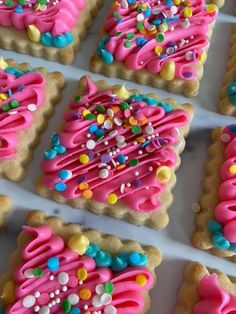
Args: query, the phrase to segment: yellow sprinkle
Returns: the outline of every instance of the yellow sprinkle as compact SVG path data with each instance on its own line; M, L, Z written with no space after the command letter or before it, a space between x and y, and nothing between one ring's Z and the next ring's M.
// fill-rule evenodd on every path
M102 114L98 114L97 118L97 122L100 124L104 124L103 123L105 119L104 115Z
M207 12L209 13L213 13L217 11L219 9L215 6L217 5L212 4L208 4L210 5L207 5Z
M124 100L128 99L129 98L131 94L126 88L124 84L121 87L121 85L113 87L113 89L112 89L114 94L115 94L120 98Z
M88 111L90 110L85 109L85 111L84 109L82 113L83 117L85 117L92 112Z
M200 61L203 62L206 60L206 54L204 53L203 52L200 56Z
M88 274L86 269L85 268L81 268L77 270L77 277L78 279L83 281L87 279Z
M180 5L182 1L183 0L174 0L174 4L176 5Z
M32 24L30 25L28 25L27 30L27 35L28 37L31 41L36 43L40 42L41 34L40 30L34 25Z
M14 292L14 282L12 281L7 281L4 286L2 292L1 298L4 302L5 304L9 304L14 302L15 301Z
M79 157L79 161L83 164L87 164L89 161L89 156L86 154L81 154Z
M86 251L88 246L89 246L89 240L86 236L82 235L79 235L75 234L69 239L67 244L70 249L76 252L80 255L84 255Z
M90 299L92 294L90 290L87 288L82 288L79 293L80 298L83 300L88 300Z
M132 125L137 125L138 121L134 118L136 117L131 116L129 119L129 123Z
M93 194L92 190L88 189L86 190L84 190L83 193L83 197L87 199L91 199L93 195Z
M185 7L183 11L184 16L187 18L192 17L192 9L188 7Z
M229 172L232 174L236 174L236 165L231 165L229 169Z
M145 276L141 274L139 275L137 275L136 278L136 283L141 286L144 286L146 284L147 280Z
M2 93L1 92L0 97L2 100L6 100L8 98L7 94Z
M1 69L5 70L8 66L7 62L2 58L4 57L0 57L0 69Z
M161 46L156 46L154 50L157 55L160 55L162 53L163 49Z
M114 193L110 193L112 194L109 194L107 199L108 203L113 204L115 204L116 203L118 199L116 194Z
M158 167L156 171L156 175L157 179L161 182L159 183L165 183L169 181L172 175L170 168L166 166L160 166L162 167Z

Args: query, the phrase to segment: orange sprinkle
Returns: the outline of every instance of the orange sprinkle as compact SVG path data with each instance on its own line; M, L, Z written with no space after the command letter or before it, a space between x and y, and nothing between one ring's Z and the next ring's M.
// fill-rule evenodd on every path
M118 170L121 170L127 166L124 164L119 165L116 169Z
M131 125L129 124L124 123L126 124L122 125L126 128L131 128Z
M146 29L144 30L139 30L140 33L144 35L147 34L147 30Z
M148 118L145 118L139 121L141 125L146 124L148 120L146 119Z
M90 290L87 288L82 288L79 293L80 298L83 300L88 300L90 299L92 294Z
M145 138L141 137L137 137L139 138L136 138L136 141L139 143L144 143L145 142Z
M86 190L84 190L83 193L83 197L87 199L91 199L93 195L93 194L92 190L88 189Z
M131 116L129 119L129 123L132 125L137 125L138 121L134 118L136 117Z
M89 189L89 186L87 182L81 182L79 185L79 189L82 191Z
M116 113L120 111L120 108L118 106L114 106L111 108L114 113Z
M91 314L91 311L85 311L84 314Z

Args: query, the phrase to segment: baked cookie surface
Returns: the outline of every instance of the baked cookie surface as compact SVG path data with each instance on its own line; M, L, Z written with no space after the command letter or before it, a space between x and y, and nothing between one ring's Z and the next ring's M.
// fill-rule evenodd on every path
M25 169L30 160L32 159L33 149L38 143L40 138L40 134L44 131L47 125L47 121L54 111L54 107L60 99L62 90L64 86L64 78L62 74L58 72L49 73L43 68L32 69L28 64L18 64L11 60L6 60L1 59L0 62L0 177L5 177L14 181L18 181L22 179L25 173Z
M9 1L3 1L0 5L0 47L10 50L45 58L51 60L55 60L65 64L74 62L76 51L80 45L81 41L85 36L87 31L103 2L103 0L32 0L28 1L22 0L11 0Z
M18 249L10 256L8 272L2 277L0 286L2 306L6 314L15 313L21 314L26 313L36 313L43 314L55 313L59 314L66 313L77 313L84 314L89 313L116 314L142 314L147 313L150 305L149 291L156 282L155 269L161 262L161 256L159 250L153 247L146 247L132 241L121 240L114 236L103 234L95 230L87 229L75 224L65 224L60 218L52 217L46 217L43 212L33 212L29 217L26 225L18 238Z
M173 2L152 0L140 1L142 0L128 1L119 0L114 1L105 20L95 55L91 59L90 66L92 71L110 76L120 77L124 79L133 80L141 84L151 85L157 88L165 88L172 92L181 93L189 97L197 95L199 90L199 83L203 74L203 66L209 46L212 30L217 14L218 10L215 5L206 5L204 0L194 0L187 6L181 1L175 1L176 5Z
M88 77L82 77L79 83L79 87L73 100L69 105L69 109L64 116L64 122L59 131L51 135L51 148L45 152L44 159L41 164L42 176L36 184L37 192L43 196L51 196L57 201L62 203L67 202L74 207L81 209L87 209L98 214L106 214L119 219L127 220L132 223L140 225L145 224L154 228L164 228L168 222L167 209L172 202L173 197L171 191L176 181L175 171L180 165L179 153L183 151L185 144L184 138L188 132L194 108L189 104L178 105L173 99L161 99L155 94L143 94L137 90L127 90L124 85L109 86L105 81L94 82Z
M5 217L6 215L9 211L11 207L11 201L9 197L4 195L1 195L0 193L0 228L4 226L5 222Z

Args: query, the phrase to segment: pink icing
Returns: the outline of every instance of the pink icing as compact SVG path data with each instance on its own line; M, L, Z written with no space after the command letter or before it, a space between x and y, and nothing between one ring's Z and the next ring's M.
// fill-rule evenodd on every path
M40 73L32 72L27 73L17 78L15 75L6 73L4 70L0 69L0 98L2 93L8 95L10 89L13 94L5 100L0 101L0 160L12 158L16 155L18 140L17 133L22 130L30 126L33 122L33 114L29 106L33 104L35 108L33 110L38 109L43 103L45 97L44 93L45 83L45 79ZM20 104L18 108L14 108L6 112L1 109L2 106L11 102L13 100L18 100Z
M177 5L177 13L173 15L171 11L172 6L165 4L166 0L159 1L155 0L135 1L138 5L145 3L148 7L152 9L152 13L149 17L145 17L142 23L147 30L152 24L153 20L159 19L159 16L153 13L157 8L166 18L174 17L178 17L179 19L170 23L169 28L164 34L165 38L163 42L157 42L156 35L160 30L156 33L152 34L150 32L142 33L137 29L137 17L141 12L131 7L125 8L122 5L122 0L118 0L119 5L111 10L105 22L104 27L105 33L109 35L110 40L105 44L105 49L113 55L114 59L125 63L127 67L133 70L139 70L145 68L152 73L159 73L166 61L174 61L176 65L176 77L183 79L194 79L197 75L194 66L200 59L202 54L209 43L209 38L207 34L210 26L216 19L217 12L207 12L204 0L192 0L190 7L192 10L192 16L188 19L190 23L189 27L185 28L182 26L186 19L183 13L184 4ZM125 47L126 36L129 32L135 34L135 38L131 40L132 44L129 48ZM136 40L139 36L148 42L141 47L137 44ZM160 57L154 51L156 46L161 46L163 50ZM114 11L120 15L119 19L113 16ZM192 57L186 59L186 53L191 53ZM174 47L174 51L166 50L170 46ZM121 32L121 35L117 36L117 32ZM162 58L162 54L167 56Z
M236 243L236 187L236 175L235 171L230 171L231 167L236 165L236 134L229 129L233 126L227 126L223 131L221 135L221 141L224 146L224 161L221 167L220 172L221 184L219 188L219 197L220 201L215 209L215 216L217 220L222 224L223 228L223 232L226 239L231 243Z
M194 306L193 313L196 314L236 314L236 296L231 294L222 288L219 283L217 278L217 274L213 274L211 275L206 275L200 282L198 288L198 292L200 297L200 301Z
M175 110L166 114L164 109L159 106L149 106L143 101L132 102L132 110L139 109L138 114L147 118L146 126L142 126L142 134L135 135L131 133L130 129L122 126L118 126L114 124L112 130L119 132L114 136L110 136L110 130L106 130L105 137L97 142L94 152L96 156L87 164L81 164L78 160L79 156L89 152L85 145L88 139L93 139L94 135L89 138L87 136L89 126L99 123L85 119L81 116L76 120L72 118L74 113L81 114L85 108L94 113L96 105L103 105L106 110L114 106L118 106L124 101L119 98L111 99L112 90L108 90L101 92L98 91L96 85L87 77L87 88L80 103L72 102L70 105L70 109L65 115L65 122L63 130L60 134L61 142L67 149L66 153L50 160L42 160L41 167L44 173L43 182L50 190L54 189L55 185L58 181L58 172L64 169L72 172L72 177L65 181L67 186L66 190L60 193L67 199L73 199L82 195L82 191L80 190L78 180L81 176L85 176L88 184L93 193L93 198L100 202L105 203L109 194L115 193L119 199L130 208L137 211L150 212L159 208L161 204L157 197L167 188L167 183L161 183L156 176L156 169L164 165L171 168L176 166L176 154L173 148L178 144L179 138L178 128L188 123L189 117L185 110ZM134 159L138 159L139 163L134 167L127 166L121 170L118 170L114 162L109 162L110 167L108 178L100 178L100 172L101 156L107 153L108 149L117 148L117 135L123 135L127 146L119 148L119 152L112 159L117 162L118 155L128 156L128 161ZM139 136L147 138L144 128L147 126L147 122L152 123L154 138L150 139L150 144L146 148L142 148L141 143L133 143ZM119 111L118 118L124 121L125 112ZM137 178L140 182L140 186L135 185ZM107 113L103 113L107 119ZM142 154L138 154L141 149ZM103 144L107 141L107 145Z
M144 301L140 291L148 289L152 286L153 281L153 277L146 267L130 267L118 273L113 273L108 267L96 268L96 264L93 258L86 256L80 256L75 252L66 247L64 241L61 237L53 235L50 227L45 225L36 228L24 227L24 231L31 235L32 239L23 249L21 254L22 262L20 266L16 269L14 276L16 301L12 304L8 305L6 309L6 314L30 314L34 313L34 306L44 307L58 297L61 302L52 306L48 313L55 313L59 314L64 313L61 308L62 301L68 298L70 294L78 294L82 288L88 288L92 293L92 297L96 294L95 289L98 284L103 284L110 280L113 284L114 288L111 304L117 309L117 314L137 314L143 309ZM102 314L104 313L104 305L98 308L91 303L91 299L87 301L81 299L76 306L82 310L86 303L90 312L100 310ZM47 266L47 260L52 257L58 257L61 265L57 271L51 272ZM24 307L23 301L26 296L34 295L36 291L40 292L40 296L36 300L33 306L29 308ZM59 274L63 272L67 272L69 279L66 292L62 290L62 286L57 279ZM40 277L26 278L25 271L31 269L39 268L44 270L44 274ZM88 273L87 279L81 284L79 284L76 273L79 268L85 268ZM144 275L147 280L145 286L138 285L135 280L136 276L140 274ZM59 288L59 293L50 298L50 293L55 291ZM50 280L49 278L53 273L54 279Z
M0 5L0 26L7 27L13 27L19 30L23 30L27 28L28 25L34 24L42 33L49 32L54 36L67 32L71 32L71 30L75 25L79 17L79 13L84 6L85 5L84 0L59 0L56 2L52 0L46 3L46 9L41 11L40 10L36 10L38 2L37 0L33 0L27 1L25 5L23 5L23 12L19 13L15 12L17 1L13 0L13 5L7 7L4 3Z

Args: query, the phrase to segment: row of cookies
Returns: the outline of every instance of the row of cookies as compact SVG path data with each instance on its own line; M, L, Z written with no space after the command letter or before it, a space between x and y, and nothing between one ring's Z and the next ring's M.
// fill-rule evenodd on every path
M0 278L0 313L33 313L45 314L54 313L89 314L94 313L117 314L130 313L128 314L147 313L150 307L149 291L156 284L156 268L160 265L162 257L159 249L149 246L144 246L132 241L122 240L114 236L102 233L73 224L67 224L60 218L46 216L44 212L35 211L29 214L27 221L18 237L18 248L10 255L8 271ZM178 302L174 310L174 314L203 314L230 313L235 311L236 289L236 277L230 277L216 269L209 269L201 264L192 262L185 269L184 281L179 291ZM6 196L0 196L0 207L4 203L5 208Z
M199 91L200 81L203 75L203 65L205 61L210 43L210 39L218 11L217 6L222 6L225 2L221 0L215 0L216 5L212 4L206 4L206 0L186 1L179 0L169 1L154 1L150 0L145 2L138 0L115 0L112 4L105 19L98 44L90 63L90 67L92 71L114 77L131 80L144 84L151 85L157 88L165 88L172 92L181 93L188 97L197 95ZM39 0L35 3L21 3L9 0L0 4L0 47L38 56L42 56L50 60L56 60L66 64L74 62L75 52L103 1L104 0L76 0L74 4L67 0Z

